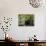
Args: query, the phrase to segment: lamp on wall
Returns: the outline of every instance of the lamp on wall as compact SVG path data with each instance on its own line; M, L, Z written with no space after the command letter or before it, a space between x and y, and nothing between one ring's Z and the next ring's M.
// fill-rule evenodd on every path
M34 8L38 8L39 7L43 4L43 0L29 0L30 5Z

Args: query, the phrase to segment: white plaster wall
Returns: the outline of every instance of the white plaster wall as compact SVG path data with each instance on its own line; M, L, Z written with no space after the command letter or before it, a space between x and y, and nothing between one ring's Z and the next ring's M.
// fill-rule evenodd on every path
M30 5L28 0L0 0L0 16L4 17L3 16L10 17L14 18L13 19L12 25L10 31L7 32L9 33L15 38L18 40L26 40L30 38L28 37L32 37L35 33L37 35L37 39L42 40L46 39L45 38L44 35L45 31L44 33L45 29L44 31L45 27L44 29L45 25L43 24L46 22L44 21L45 19L44 20L46 13L45 15L46 9L46 8L41 8L43 7L37 8L32 8ZM19 27L18 24L18 14L27 14L25 13L30 14L34 14L35 18L35 26L31 27L25 27L27 26L21 27ZM0 35L2 35L1 33L3 32L1 31L0 30ZM1 36L0 37L1 40L2 38L5 39Z
M44 27L45 25L44 32L44 39L46 39L46 12L45 14L45 20Z

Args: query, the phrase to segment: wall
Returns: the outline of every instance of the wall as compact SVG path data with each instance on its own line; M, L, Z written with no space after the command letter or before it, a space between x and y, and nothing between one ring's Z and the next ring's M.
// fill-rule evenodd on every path
M44 39L46 39L46 15L45 15L45 24L44 24L45 28L44 28ZM46 14L46 13L45 13Z
M14 39L16 38L18 40L26 40L30 38L28 37L32 37L35 33L37 35L37 39L42 40L46 39L45 38L44 35L45 27L44 29L45 25L44 26L45 22L44 19L45 21L45 16L46 14L45 13L46 9L41 7L39 8L32 8L30 5L28 0L0 0L0 18L4 16L8 17L12 17L13 19L12 25L10 31L7 32L11 34L9 35L11 35L15 38ZM35 18L35 26L31 27L24 27L26 26L22 27L19 27L18 24L18 14L27 14L25 13L30 14L34 14ZM1 31L0 30L0 35L2 35L2 33L5 34ZM4 37L0 36L0 39L4 39Z

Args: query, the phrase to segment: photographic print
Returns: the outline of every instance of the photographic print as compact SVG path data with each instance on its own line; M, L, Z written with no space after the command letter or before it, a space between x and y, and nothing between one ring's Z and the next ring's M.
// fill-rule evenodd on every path
M18 25L21 26L34 26L34 15L32 14L19 14L18 17Z

